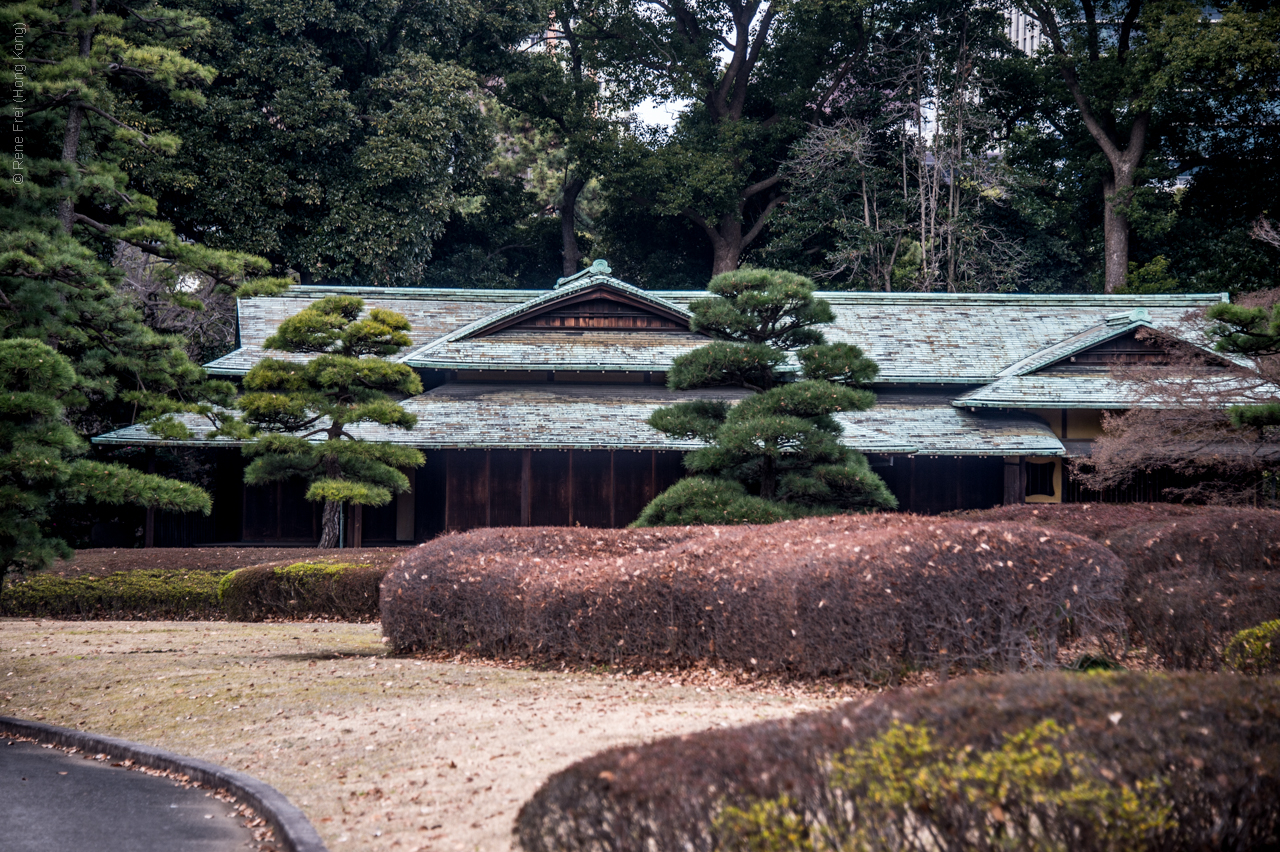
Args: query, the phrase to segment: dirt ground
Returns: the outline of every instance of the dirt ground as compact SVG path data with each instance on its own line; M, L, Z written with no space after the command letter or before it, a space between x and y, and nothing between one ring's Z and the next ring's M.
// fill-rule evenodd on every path
M56 576L103 576L127 570L144 569L188 570L226 572L252 565L284 565L317 558L346 562L374 564L390 567L408 548L389 547L354 549L329 549L277 547L206 547L202 548L99 548L76 551L72 560L56 562L46 573Z
M507 850L516 811L551 773L606 747L828 707L838 699L832 686L737 685L733 676L713 670L687 674L546 672L480 662L388 657L377 624L146 622L66 622L0 618L0 713L127 738L234 767L274 785L307 814L331 850Z

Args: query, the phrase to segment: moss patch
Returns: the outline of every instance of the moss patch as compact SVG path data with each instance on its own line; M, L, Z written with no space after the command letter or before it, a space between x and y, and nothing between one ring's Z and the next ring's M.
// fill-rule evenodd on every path
M221 574L202 571L137 570L119 572L103 577L66 577L38 575L7 584L0 599L0 612L12 616L34 616L70 619L160 619L190 620L222 617L217 591Z

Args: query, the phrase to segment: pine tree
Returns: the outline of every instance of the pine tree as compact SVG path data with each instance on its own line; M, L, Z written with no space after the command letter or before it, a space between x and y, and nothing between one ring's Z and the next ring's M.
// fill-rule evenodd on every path
M1217 351L1247 356L1260 366L1259 377L1274 382L1276 356L1280 355L1280 304L1273 304L1269 307L1248 307L1224 303L1209 308L1208 317L1213 323L1208 330ZM1229 411L1231 423L1238 428L1273 429L1280 425L1280 401L1272 401L1246 406L1233 406Z
M177 236L170 224L156 217L156 201L138 191L129 178L140 154L167 155L177 150L179 138L155 120L155 104L168 99L197 105L214 70L186 58L191 45L208 28L202 19L156 5L115 0L31 0L0 5L0 24L20 42L21 52L6 52L6 62L15 79L15 94L1 110L14 135L13 176L0 185L0 322L4 337L41 340L71 361L77 384L62 400L79 432L90 434L231 399L235 388L226 382L213 382L183 354L182 340L149 329L135 306L116 291L122 275L110 262L119 244L131 246L170 269L168 299L198 308L182 286L184 276L198 271L227 291L276 292L287 283L278 279L249 279L269 269L266 261L240 252L216 251ZM182 426L173 419L159 428L180 432Z
M0 588L7 572L45 568L56 558L70 558L71 550L63 540L47 534L52 508L58 503L76 503L92 500L111 504L130 503L176 511L211 511L210 497L201 489L122 466L76 458L86 451L86 443L64 420L61 398L73 393L78 381L70 361L40 341L20 338L0 340Z
M336 296L321 299L286 321L264 343L266 349L317 356L303 363L267 358L255 365L244 378L245 395L238 402L247 423L269 433L244 449L253 460L244 472L247 485L258 485L298 477L310 483L305 499L324 502L323 529L319 547L337 547L342 502L380 507L411 486L402 469L421 466L425 460L418 450L394 444L360 440L348 428L362 422L411 430L417 419L397 403L394 396L421 393L421 380L409 366L383 360L409 344L407 319L397 313L375 308L362 320L363 300L354 297Z
M744 269L715 276L708 287L713 297L691 302L692 327L721 339L676 359L667 380L673 391L735 384L758 392L735 405L697 399L654 411L648 422L655 429L682 439L699 438L709 445L685 456L685 467L696 476L678 482L648 505L635 524L642 526L697 523L758 523L808 515L896 507L895 499L861 454L839 443L841 428L833 413L866 410L874 405L874 395L862 386L876 376L877 366L852 344L827 344L817 326L835 319L828 303L813 296L813 282L790 272ZM791 351L795 352L805 380L783 383Z

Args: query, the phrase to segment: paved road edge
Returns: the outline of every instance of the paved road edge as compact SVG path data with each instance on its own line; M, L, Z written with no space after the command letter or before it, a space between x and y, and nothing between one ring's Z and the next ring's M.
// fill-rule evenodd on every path
M319 835L303 813L275 788L251 776L222 766L131 741L0 715L0 732L15 734L41 742L67 747L74 747L91 754L102 753L119 760L129 759L152 768L180 773L208 786L229 791L254 808L274 829L277 841L291 852L328 852Z

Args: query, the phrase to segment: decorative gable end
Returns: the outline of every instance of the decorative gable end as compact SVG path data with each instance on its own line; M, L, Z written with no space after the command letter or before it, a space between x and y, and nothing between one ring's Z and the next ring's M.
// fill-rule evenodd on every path
M1169 352L1154 339L1138 339L1136 328L1099 343L1039 368L1032 373L1092 372L1109 370L1112 366L1158 365L1170 363Z
M689 332L689 319L675 310L670 310L634 297L603 283L560 299L554 300L538 309L511 317L488 326L473 336L479 337L510 329L559 331L564 330Z

